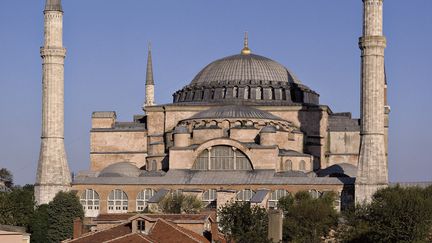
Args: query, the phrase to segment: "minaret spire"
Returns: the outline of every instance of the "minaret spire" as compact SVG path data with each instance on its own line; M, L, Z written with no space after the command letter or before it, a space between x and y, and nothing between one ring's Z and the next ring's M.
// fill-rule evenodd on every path
M149 106L153 106L154 104L154 83L153 72L152 57L151 48L151 44L149 41L148 48L147 66L146 73L146 86L145 101L145 105L144 103L143 107Z
M388 185L388 173L386 157L385 122L385 79L384 56L384 50L386 46L386 39L383 35L383 0L363 0L364 9L363 20L363 35L360 39L359 44L362 53L361 74L361 141L358 168L355 189L355 199L356 203L360 203L369 202L376 191Z
M153 72L152 58L151 51L151 42L149 42L148 45L148 56L147 61L146 78L146 85L154 85Z
M241 54L246 55L252 54L251 53L251 51L248 46L248 32L246 31L244 35L244 46L242 50L241 49Z
M41 56L43 60L42 117L42 125L41 146L35 186L35 199L37 204L45 204L50 202L59 191L67 191L70 189L71 177L68 166L64 144L64 62L66 50L63 46L62 31L63 33L63 12L60 0L47 0L44 12L44 22L45 28L44 45L41 49Z

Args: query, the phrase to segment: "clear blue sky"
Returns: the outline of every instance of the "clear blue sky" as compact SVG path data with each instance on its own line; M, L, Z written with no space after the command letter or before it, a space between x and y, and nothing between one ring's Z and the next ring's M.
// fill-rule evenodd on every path
M68 51L65 70L65 140L69 163L72 171L87 170L89 165L89 132L91 124L91 112L98 110L116 110L119 120L130 121L134 114L142 114L141 105L144 99L144 90L147 41L152 40L157 103L170 103L172 93L190 82L199 70L213 60L239 52L242 46L243 31L248 30L252 52L274 59L292 70L302 82L321 94L321 103L329 105L334 112L351 111L355 117L359 117L359 101L360 53L357 42L361 34L362 0L331 0L229 1L192 1L92 0L64 0L64 44ZM385 34L388 40L386 52L386 62L389 87L389 101L392 109L391 116L389 173L391 181L413 181L432 180L432 160L429 144L431 140L432 105L432 0L386 0L384 4L385 10ZM0 8L0 167L7 167L14 173L16 184L34 183L40 143L41 109L41 59L38 51L43 41L43 0L1 0Z

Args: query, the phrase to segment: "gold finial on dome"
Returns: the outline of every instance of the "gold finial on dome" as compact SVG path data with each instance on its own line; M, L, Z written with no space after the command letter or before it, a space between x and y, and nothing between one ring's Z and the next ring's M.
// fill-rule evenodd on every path
M244 46L242 50L241 49L241 54L246 55L252 54L251 53L251 51L248 46L248 32L245 32L244 39Z

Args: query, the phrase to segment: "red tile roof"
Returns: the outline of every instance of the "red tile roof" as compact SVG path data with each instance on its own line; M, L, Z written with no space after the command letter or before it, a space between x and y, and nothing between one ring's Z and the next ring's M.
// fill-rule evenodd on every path
M96 221L113 221L126 220L135 215L137 215L137 213L122 213L120 214L100 214L93 220Z
M149 236L154 239L161 243L184 243L197 242L204 243L211 242L205 238L205 237L194 232L190 230L178 226L163 219L158 219L150 231Z
M127 223L122 224L100 231L96 232L92 232L81 236L81 237L67 241L64 242L83 243L100 243L120 237L131 233L131 223Z
M132 234L125 235L109 241L106 241L106 243L156 243L158 242L145 235L138 233L130 233Z
M208 214L186 215L178 215L170 214L164 215L148 214L144 215L136 214L113 214L109 215L100 215L101 221L118 221L129 220L113 227L96 232L87 233L78 238L64 241L70 243L88 243L86 242L97 243L107 242L114 243L124 243L147 242L151 243L155 242L162 243L170 243L209 242L205 237L191 230L176 225L175 222L184 221L199 221L203 222L211 216ZM155 222L149 230L148 235L137 233L132 233L132 224L130 220L133 220L134 215Z

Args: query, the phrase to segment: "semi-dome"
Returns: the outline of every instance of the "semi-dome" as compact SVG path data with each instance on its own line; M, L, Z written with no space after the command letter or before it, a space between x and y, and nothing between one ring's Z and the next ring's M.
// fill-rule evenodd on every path
M300 81L286 68L282 65L268 58L259 55L251 54L239 54L226 57L215 61L209 64L197 74L191 83L191 85L198 84L210 84L214 82L217 83L221 81L232 82L265 81L293 83L300 83Z
M115 163L110 165L106 167L99 173L99 177L137 177L140 175L140 171L138 167L133 164L129 162L118 162L120 163Z
M239 118L240 119L255 119L278 120L282 120L282 119L270 113L248 106L230 105L225 106L217 107L202 111L194 115L190 119L235 119Z

